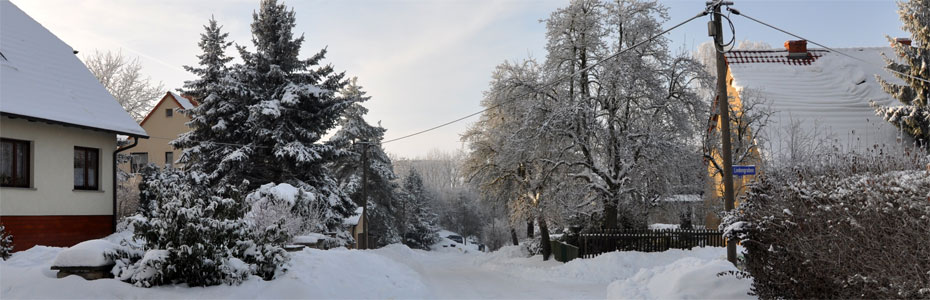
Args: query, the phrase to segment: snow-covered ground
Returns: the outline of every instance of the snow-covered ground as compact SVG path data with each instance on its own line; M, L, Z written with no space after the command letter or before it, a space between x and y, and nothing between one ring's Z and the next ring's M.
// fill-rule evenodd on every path
M724 259L724 248L698 248L692 251L674 250L658 253L620 252L609 253L590 259L578 259L565 264L550 260L544 262L539 256L527 257L521 248L512 246L490 253L445 249L441 251L412 250L400 244L373 250L320 250L310 249L293 253L288 273L272 282L255 277L238 286L217 286L202 288L189 288L185 285L141 288L113 279L88 281L76 276L56 279L56 273L48 268L62 248L40 246L14 254L9 260L0 263L0 294L4 298L233 298L381 298L459 298L557 299L576 298L650 298L654 299L683 298L746 298L750 282L730 276L718 277L716 273L734 269Z

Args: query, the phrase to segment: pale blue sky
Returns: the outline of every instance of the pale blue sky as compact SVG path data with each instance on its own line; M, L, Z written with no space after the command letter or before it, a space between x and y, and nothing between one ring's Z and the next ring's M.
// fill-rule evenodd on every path
M324 47L330 49L326 62L358 79L373 98L367 105L371 111L367 119L371 122L381 121L389 139L430 127L481 110L479 103L493 67L502 62L530 57L544 59L545 27L540 21L556 8L567 4L565 0L475 1L450 0L446 1L332 1L287 1L297 12L298 27L294 32L305 33L307 39L302 52L306 57ZM145 72L173 90L192 77L180 66L196 63L197 44L202 25L213 14L230 34L231 40L250 46L249 22L258 1L197 1L35 0L31 1L13 0L15 4L84 55L96 49L124 51L142 58ZM734 6L746 14L833 47L887 46L884 35L903 36L894 0L835 1L789 1L737 0ZM420 156L435 148L447 151L462 148L458 135L475 119L471 119L423 135L385 145L389 152L409 157ZM738 39L760 41L779 47L791 37L733 16ZM707 40L705 16L669 34L675 48L688 50ZM662 1L670 10L670 25L690 17L703 9L704 1Z

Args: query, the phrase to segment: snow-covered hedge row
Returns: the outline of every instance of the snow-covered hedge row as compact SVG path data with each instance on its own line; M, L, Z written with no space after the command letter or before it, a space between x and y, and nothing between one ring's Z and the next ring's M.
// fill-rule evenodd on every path
M888 170L877 161L866 168L843 168L843 163L812 170L787 170L770 172L753 185L735 212L726 216L722 225L729 237L738 239L747 251L745 257L746 271L754 277L753 291L764 298L930 298L930 214L930 171L919 170L927 161L913 164L910 171Z

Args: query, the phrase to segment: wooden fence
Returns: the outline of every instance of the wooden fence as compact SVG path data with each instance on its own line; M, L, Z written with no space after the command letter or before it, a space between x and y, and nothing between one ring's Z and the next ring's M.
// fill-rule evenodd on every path
M724 247L725 243L720 230L695 229L689 230L673 229L651 230L629 230L607 229L580 234L578 241L580 257L585 258L590 258L606 252L621 251L657 252L672 249L691 249L695 247Z

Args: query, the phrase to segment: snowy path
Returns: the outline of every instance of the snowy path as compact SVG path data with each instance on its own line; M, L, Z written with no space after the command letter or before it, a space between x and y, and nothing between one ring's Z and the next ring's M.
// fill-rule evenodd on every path
M605 254L592 259L575 260L565 264L554 261L542 261L540 256L528 257L517 247L508 247L493 253L463 253L458 249L442 249L431 251L412 250L404 246L392 245L378 250L309 250L293 253L288 272L273 281L252 278L237 286L215 286L203 288L191 288L181 285L141 288L113 279L88 281L72 276L58 280L49 267L62 248L38 247L17 253L7 261L0 262L0 299L32 298L163 299L421 299L594 299L617 298L666 299L673 298L745 298L749 282L717 277L715 273L732 268L722 257L721 248L707 248L690 251L674 250L658 253L618 252Z
M544 299L602 299L606 297L606 284L572 282L565 282L548 278L530 278L493 270L489 266L480 264L484 254L471 255L451 252L446 252L414 260L407 257L398 257L389 255L392 259L408 266L419 274L423 279L430 292L430 298L453 299ZM550 262L546 263L539 261L539 265L556 265L562 263Z

